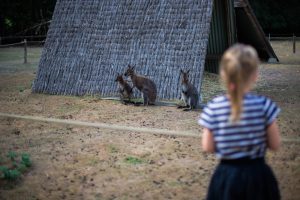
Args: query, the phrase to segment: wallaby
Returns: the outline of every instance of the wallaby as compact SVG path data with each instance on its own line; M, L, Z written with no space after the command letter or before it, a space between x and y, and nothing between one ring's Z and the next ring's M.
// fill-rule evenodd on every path
M178 106L178 108L187 108L183 110L186 111L188 111L197 108L198 106L199 95L197 90L194 85L192 85L189 81L189 70L185 72L182 70L180 70L181 82L181 100L183 100L185 104L184 106Z
M156 99L157 91L156 86L154 82L148 78L144 76L136 74L134 70L135 67L133 66L128 65L128 67L124 75L130 77L132 81L133 85L133 87L135 87L140 91L142 92L143 98L143 102L144 106L149 105L154 105Z
M131 99L133 91L133 89L123 78L122 74L118 74L116 80L114 81L119 83L118 84L119 90L118 88L120 95L120 99L122 103L126 104L128 103L126 102L131 103ZM126 97L128 100L127 102L125 99Z

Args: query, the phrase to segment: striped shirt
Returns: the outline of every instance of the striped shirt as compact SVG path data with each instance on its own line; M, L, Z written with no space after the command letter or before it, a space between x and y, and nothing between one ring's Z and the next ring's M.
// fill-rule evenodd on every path
M266 129L275 119L280 111L276 104L266 97L248 93L244 95L243 104L243 108L240 119L239 121L234 123L229 120L231 111L230 102L226 95L220 96L215 98L207 104L200 116L199 124L207 128L212 132L215 144L217 157L221 159L235 159L247 157L254 159L264 157L267 145L266 142Z

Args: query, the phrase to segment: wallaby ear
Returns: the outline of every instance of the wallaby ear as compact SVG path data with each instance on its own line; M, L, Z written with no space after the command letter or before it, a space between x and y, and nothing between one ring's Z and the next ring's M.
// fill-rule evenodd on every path
M181 69L180 68L180 73L184 73L185 72Z
M132 66L131 69L134 70L135 68L135 66Z
M190 68L189 71L188 69L186 73L188 74L190 72Z

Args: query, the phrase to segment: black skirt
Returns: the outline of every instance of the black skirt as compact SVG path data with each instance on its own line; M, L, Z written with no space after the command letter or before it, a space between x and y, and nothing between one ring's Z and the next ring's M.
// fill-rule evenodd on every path
M271 169L265 162L263 158L255 159L249 159L245 159L229 160L222 160L216 169L211 180L209 187L207 196L207 200L276 200L280 199L280 194L277 182L275 177Z

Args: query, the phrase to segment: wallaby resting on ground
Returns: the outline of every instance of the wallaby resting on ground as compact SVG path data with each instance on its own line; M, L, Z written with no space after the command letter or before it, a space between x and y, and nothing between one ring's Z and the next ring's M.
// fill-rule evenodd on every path
M154 105L156 99L157 91L155 83L147 77L136 74L134 70L135 67L128 65L128 67L125 73L125 76L129 76L131 79L134 87L137 87L138 90L142 92L143 98L143 104L146 105Z
M187 108L183 110L186 111L188 111L197 108L198 106L199 95L197 90L194 85L192 85L189 81L189 70L185 72L182 70L180 70L181 82L181 99L184 101L185 105L183 106L178 106L178 108Z
M123 78L122 74L118 74L116 79L115 82L118 82L119 91L120 95L120 99L122 103L126 104L128 103L132 103L131 100L132 95L133 91L133 89ZM126 97L128 100L127 102L125 99Z

